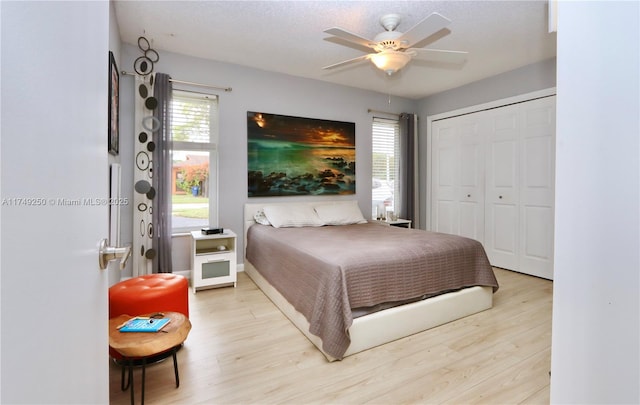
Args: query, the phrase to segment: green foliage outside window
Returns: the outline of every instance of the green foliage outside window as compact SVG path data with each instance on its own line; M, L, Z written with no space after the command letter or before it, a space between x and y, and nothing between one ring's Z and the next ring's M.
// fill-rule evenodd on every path
M181 169L178 177L177 186L181 189L188 193L192 193L192 187L198 187L202 188L207 182L209 177L209 168L207 163L203 163L198 165L188 166Z

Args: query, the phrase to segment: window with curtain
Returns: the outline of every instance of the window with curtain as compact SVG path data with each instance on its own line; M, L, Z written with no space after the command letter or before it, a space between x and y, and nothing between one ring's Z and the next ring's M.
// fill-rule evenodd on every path
M174 233L218 225L217 204L217 154L218 132L218 97L213 95L174 90L171 108L171 116L172 182L171 187L172 199L172 227Z
M397 180L399 176L399 123L398 119L387 119L374 117L372 127L372 217L377 218L386 217L386 210L394 211L394 196L398 194L398 185Z

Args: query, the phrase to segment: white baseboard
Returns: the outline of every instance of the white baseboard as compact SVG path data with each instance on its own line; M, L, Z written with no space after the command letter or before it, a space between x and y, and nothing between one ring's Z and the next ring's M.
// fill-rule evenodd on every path
M182 270L184 271L179 271L173 272L173 274L180 275L181 275L189 279L191 278L191 270Z

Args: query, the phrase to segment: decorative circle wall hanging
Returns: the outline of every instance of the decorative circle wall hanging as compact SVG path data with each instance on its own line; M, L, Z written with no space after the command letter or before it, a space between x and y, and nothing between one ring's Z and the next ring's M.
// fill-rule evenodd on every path
M152 188L151 184L148 181L144 180L138 180L140 181L136 182L134 187L135 191L136 191L141 194L147 194ZM155 190L154 193L155 195Z
M151 48L149 41L144 37L142 36L138 38L138 46L141 51L143 51L143 55L137 58L134 63L134 70L139 74L143 76L148 75L153 72L154 68L154 63L158 62L160 58L158 52ZM153 85L153 77L150 84ZM141 97L146 98L146 95Z
M147 85L141 84L138 89L139 91L139 95L143 98L147 98L148 94L148 90L146 86Z
M142 36L140 37L139 37L137 42L138 44L139 49L140 49L144 52L151 48L148 40L144 37Z
M134 62L134 70L140 75L145 76L153 72L154 67L152 62L144 56L139 56Z
M142 126L149 131L153 132L157 131L160 127L160 122L157 117L152 116L148 116L142 119ZM149 125L149 122L151 122L151 125Z
M157 63L159 60L159 54L153 49L150 48L145 51L144 56L153 63Z
M152 201L156 193L151 184L152 178L152 150L150 150L149 144L153 137L153 132L159 130L161 126L161 121L153 115L153 111L150 107L157 107L157 101L153 96L153 84L154 79L153 68L153 62L156 58L156 54L148 51L147 56L139 58L135 65L137 73L146 73L147 75L138 75L136 79L135 108L135 131L138 142L134 143L135 150L134 187L134 203L136 208L134 212L134 221L139 222L139 229L133 231L133 248L140 252L140 256L134 254L132 275L137 276L153 272L152 263L146 256L146 252L153 247L153 230ZM143 38L138 41L142 51L148 50L148 41Z
M153 200L155 198L156 192L155 188L151 187L147 193L146 194L147 198L150 198L148 199Z
M157 106L158 103L156 98L154 97L148 97L145 101L145 106L150 110L154 110Z
M144 151L140 151L136 156L136 167L141 171L146 171L150 164L150 160L148 154Z
M138 134L138 141L135 145L136 161L136 167L134 171L134 202L138 208L134 212L134 220L140 220L139 235L134 230L133 247L140 250L140 256L134 255L132 275L135 276L151 273L152 269L151 259L155 256L154 244L152 239L154 233L152 201L156 195L156 191L151 184L153 173L152 155L156 145L152 142L153 134L161 128L161 123L159 119L153 116L153 112L158 106L158 101L153 95L153 88L155 79L154 70L154 64L158 62L160 58L158 52L152 48L149 40L142 35L138 39L138 47L142 53L134 62L134 69L138 75L136 79L137 86L135 130Z

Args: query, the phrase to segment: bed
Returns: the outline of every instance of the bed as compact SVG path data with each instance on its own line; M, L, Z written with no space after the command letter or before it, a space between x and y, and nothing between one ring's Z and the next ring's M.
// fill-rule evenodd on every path
M480 242L457 236L388 226L364 219L355 200L286 203L246 203L244 212L245 272L271 300L331 362L385 343L491 308L493 295L499 286Z

